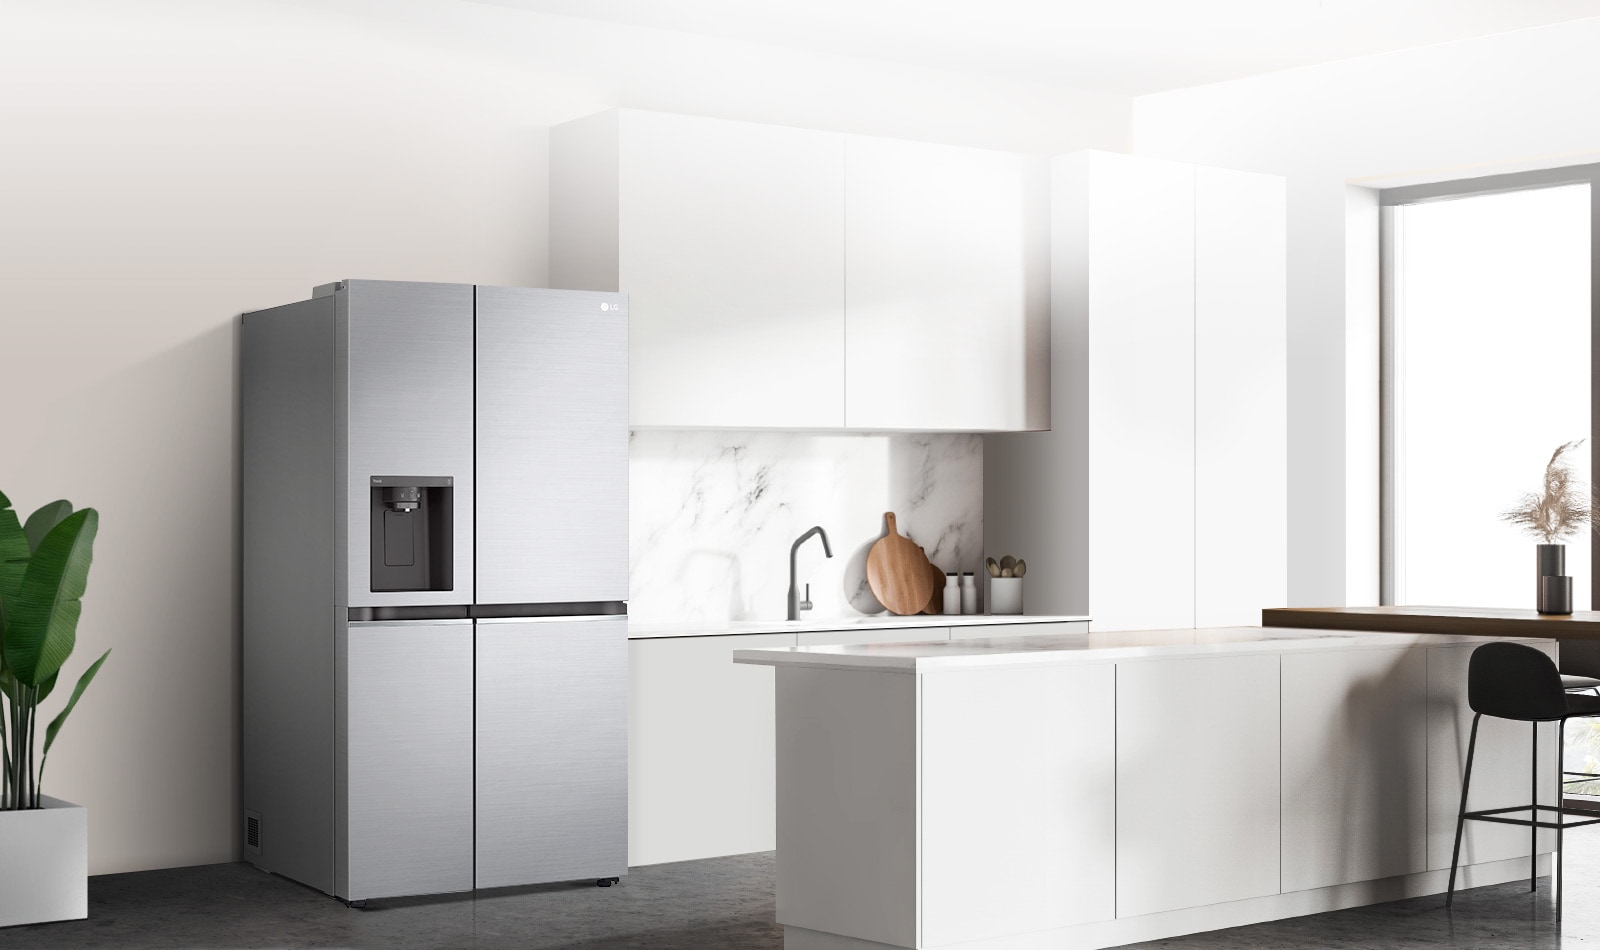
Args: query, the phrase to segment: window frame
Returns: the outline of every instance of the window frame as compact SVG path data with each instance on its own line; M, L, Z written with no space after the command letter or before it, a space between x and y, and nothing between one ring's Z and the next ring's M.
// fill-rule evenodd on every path
M1519 191L1585 184L1590 185L1590 319L1591 329L1590 384L1591 432L1587 434L1590 450L1590 498L1600 501L1596 488L1600 483L1600 442L1593 433L1600 425L1600 386L1595 378L1600 371L1600 162L1382 189L1378 193L1380 217L1379 254L1379 380L1380 540L1379 563L1379 599L1381 605L1395 605L1404 595L1405 536L1396 511L1405 483L1404 461L1398 449L1404 438L1403 416L1397 411L1405 365L1402 338L1397 332L1396 293L1396 207ZM1591 597L1600 600L1600 533L1591 530Z

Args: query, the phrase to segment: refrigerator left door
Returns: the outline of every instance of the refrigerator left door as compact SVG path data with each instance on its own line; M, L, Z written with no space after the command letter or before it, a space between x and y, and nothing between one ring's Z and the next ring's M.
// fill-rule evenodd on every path
M336 851L336 869L346 871L340 896L350 900L465 891L473 888L473 628L470 620L349 623L344 645L343 762L346 773L341 806L343 856Z
M336 466L342 474L337 542L341 548L337 605L357 607L468 605L474 602L474 301L472 285L352 280L336 296L340 325L337 396L345 402L336 416ZM428 520L427 544L421 531L405 532L403 551L387 551L382 543L392 511L386 491L410 488L428 492L419 509L399 521ZM397 584L385 575L384 567L415 564L426 550L427 579L409 578Z

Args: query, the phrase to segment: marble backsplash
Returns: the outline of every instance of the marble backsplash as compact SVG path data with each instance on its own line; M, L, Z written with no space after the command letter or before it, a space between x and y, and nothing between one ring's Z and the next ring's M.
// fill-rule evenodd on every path
M935 564L945 571L980 571L982 556L982 436L967 434L822 434L762 432L639 430L630 436L630 616L645 621L782 619L785 615L790 545L811 525L822 525L832 544L834 558L826 558L818 539L811 539L799 550L797 578L811 585L812 618L844 618L883 611L865 583L867 549L884 533L883 513L894 511L901 532L923 547Z

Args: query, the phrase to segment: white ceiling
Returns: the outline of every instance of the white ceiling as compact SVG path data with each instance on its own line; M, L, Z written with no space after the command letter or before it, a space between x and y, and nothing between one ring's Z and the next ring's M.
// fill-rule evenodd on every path
M503 6L933 67L962 69L1115 94L1134 95L1600 15L1600 0L483 0Z

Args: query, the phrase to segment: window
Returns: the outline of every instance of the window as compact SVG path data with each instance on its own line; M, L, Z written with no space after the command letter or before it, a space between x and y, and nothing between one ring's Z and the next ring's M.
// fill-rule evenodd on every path
M1532 608L1535 603L1535 539L1499 516L1524 494L1541 489L1544 466L1558 445L1591 436L1590 182L1589 167L1534 174L1534 181L1487 180L1466 193L1415 194L1412 188L1385 193L1385 534L1384 602L1417 605ZM1566 541L1566 573L1574 577L1574 606L1591 607L1591 535L1586 531ZM1588 489L1591 444L1587 441L1571 455L1584 488Z

